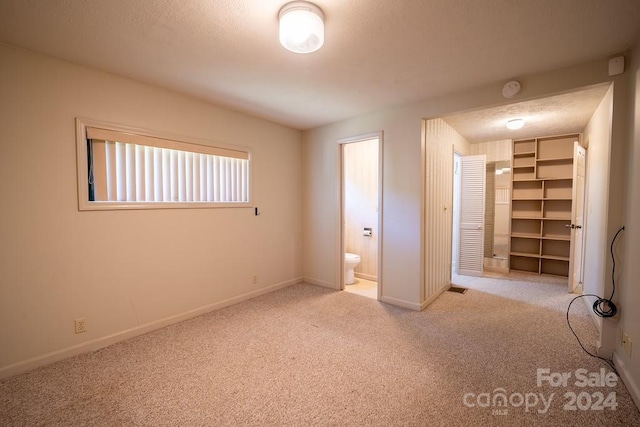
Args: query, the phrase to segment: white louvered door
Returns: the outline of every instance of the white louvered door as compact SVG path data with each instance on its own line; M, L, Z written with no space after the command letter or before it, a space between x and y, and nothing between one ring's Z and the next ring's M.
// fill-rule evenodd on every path
M486 167L486 155L478 155L476 156L465 156L461 158L461 186L459 264L458 273L464 275L483 276L484 229L485 201Z

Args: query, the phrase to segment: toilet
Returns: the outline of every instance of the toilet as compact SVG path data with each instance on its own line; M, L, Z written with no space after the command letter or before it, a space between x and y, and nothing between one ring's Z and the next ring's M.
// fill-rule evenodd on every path
M345 284L348 285L353 284L355 281L354 269L360 262L360 256L356 254L349 253L345 253L345 262L344 260L345 268L345 277L344 275Z

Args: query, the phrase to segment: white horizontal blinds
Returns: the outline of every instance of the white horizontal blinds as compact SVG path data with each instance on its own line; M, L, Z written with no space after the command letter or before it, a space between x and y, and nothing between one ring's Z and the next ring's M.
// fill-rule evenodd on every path
M249 201L249 155L245 152L220 148L202 146L162 140L163 147L152 146L120 141L118 132L89 129L87 133L92 145L95 201L122 202L216 202L241 203ZM144 137L136 140L147 143L159 140L155 138ZM196 151L189 151L167 148L167 146L186 148L196 147ZM123 134L123 140L132 140L129 134ZM107 136L112 139L98 139L96 135L103 137ZM232 153L233 157L218 155ZM218 154L205 153L208 150Z

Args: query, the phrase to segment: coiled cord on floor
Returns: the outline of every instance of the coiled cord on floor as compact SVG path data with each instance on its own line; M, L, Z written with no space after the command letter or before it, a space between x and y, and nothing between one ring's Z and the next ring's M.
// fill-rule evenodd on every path
M617 371L612 361L589 352L582 343L570 323L569 315L571 306L573 302L580 298L591 297L597 298L592 307L595 314L601 317L606 318L614 317L617 313L617 307L612 301L616 290L615 275L616 263L613 248L615 242L618 236L625 228L623 225L615 234L610 246L610 251L613 265L612 268L612 291L610 297L607 299L594 294L585 294L577 296L571 300L567 309L566 317L569 328L575 337L581 347L588 355L605 361L617 375Z
M576 297L571 300L567 309L566 317L568 326L571 331L576 339L578 343L585 353L592 357L599 359L607 363L611 368L617 375L617 371L611 360L602 357L592 353L587 350L584 346L573 328L570 323L569 316L571 305L578 299L586 297L595 297L600 299L600 297L594 294L583 294Z

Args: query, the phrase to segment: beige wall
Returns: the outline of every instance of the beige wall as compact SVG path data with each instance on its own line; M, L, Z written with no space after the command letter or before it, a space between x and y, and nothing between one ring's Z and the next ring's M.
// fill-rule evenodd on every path
M339 271L340 253L338 237L339 221L339 203L338 139L352 137L385 129L382 157L384 161L383 182L383 218L382 233L385 244L382 256L392 262L382 265L382 295L394 300L407 301L419 301L421 291L413 285L419 281L420 269L420 200L411 196L420 190L420 118L394 113L384 112L369 116L308 131L303 134L303 243L303 266L305 279L312 283L339 289ZM389 134L385 130L396 120L410 124L417 119L417 126L394 127ZM416 228L411 229L399 224L415 224ZM386 276L394 281L387 286L384 282ZM418 141L417 145L406 144L411 141Z
M617 361L625 366L625 371L628 376L626 383L635 398L636 405L640 406L640 263L638 263L638 254L640 254L640 225L638 221L640 210L640 39L632 53L632 60L627 72L630 76L630 82L629 97L630 107L627 111L629 120L628 133L629 146L625 154L627 169L626 180L619 189L626 202L625 221L624 219L625 230L621 236L620 243L616 253L619 257L616 271L621 273L617 282L618 303L620 314L619 328L628 334L632 342L632 354L630 358L617 341L616 352Z
M360 263L355 269L356 275L371 280L377 280L378 226L378 160L379 142L377 138L344 145L344 152L345 208L345 251L359 255L361 259ZM363 235L364 228L371 228L373 234L369 237Z
M297 281L301 276L301 132L154 87L6 46L0 44L0 193L3 199L0 222L0 376L113 341L236 300ZM78 212L74 118L78 116L222 143L246 146L253 150L253 197L262 214L256 217L251 209L195 209L95 212ZM74 335L74 318L86 317L89 332ZM253 284L253 274L258 276L258 284Z
M613 108L613 88L610 88L594 113L583 133L584 144L588 146L587 155L586 183L584 236L585 242L583 276L583 289L585 294L593 294L603 296L605 289L605 262L588 262L597 259L604 260L608 256L607 245L607 207L601 202L608 199L609 189L609 166L611 154L611 132ZM593 315L599 330L602 330L602 318ZM589 305L593 304L594 298L588 298ZM610 348L607 357L611 356L612 348Z

